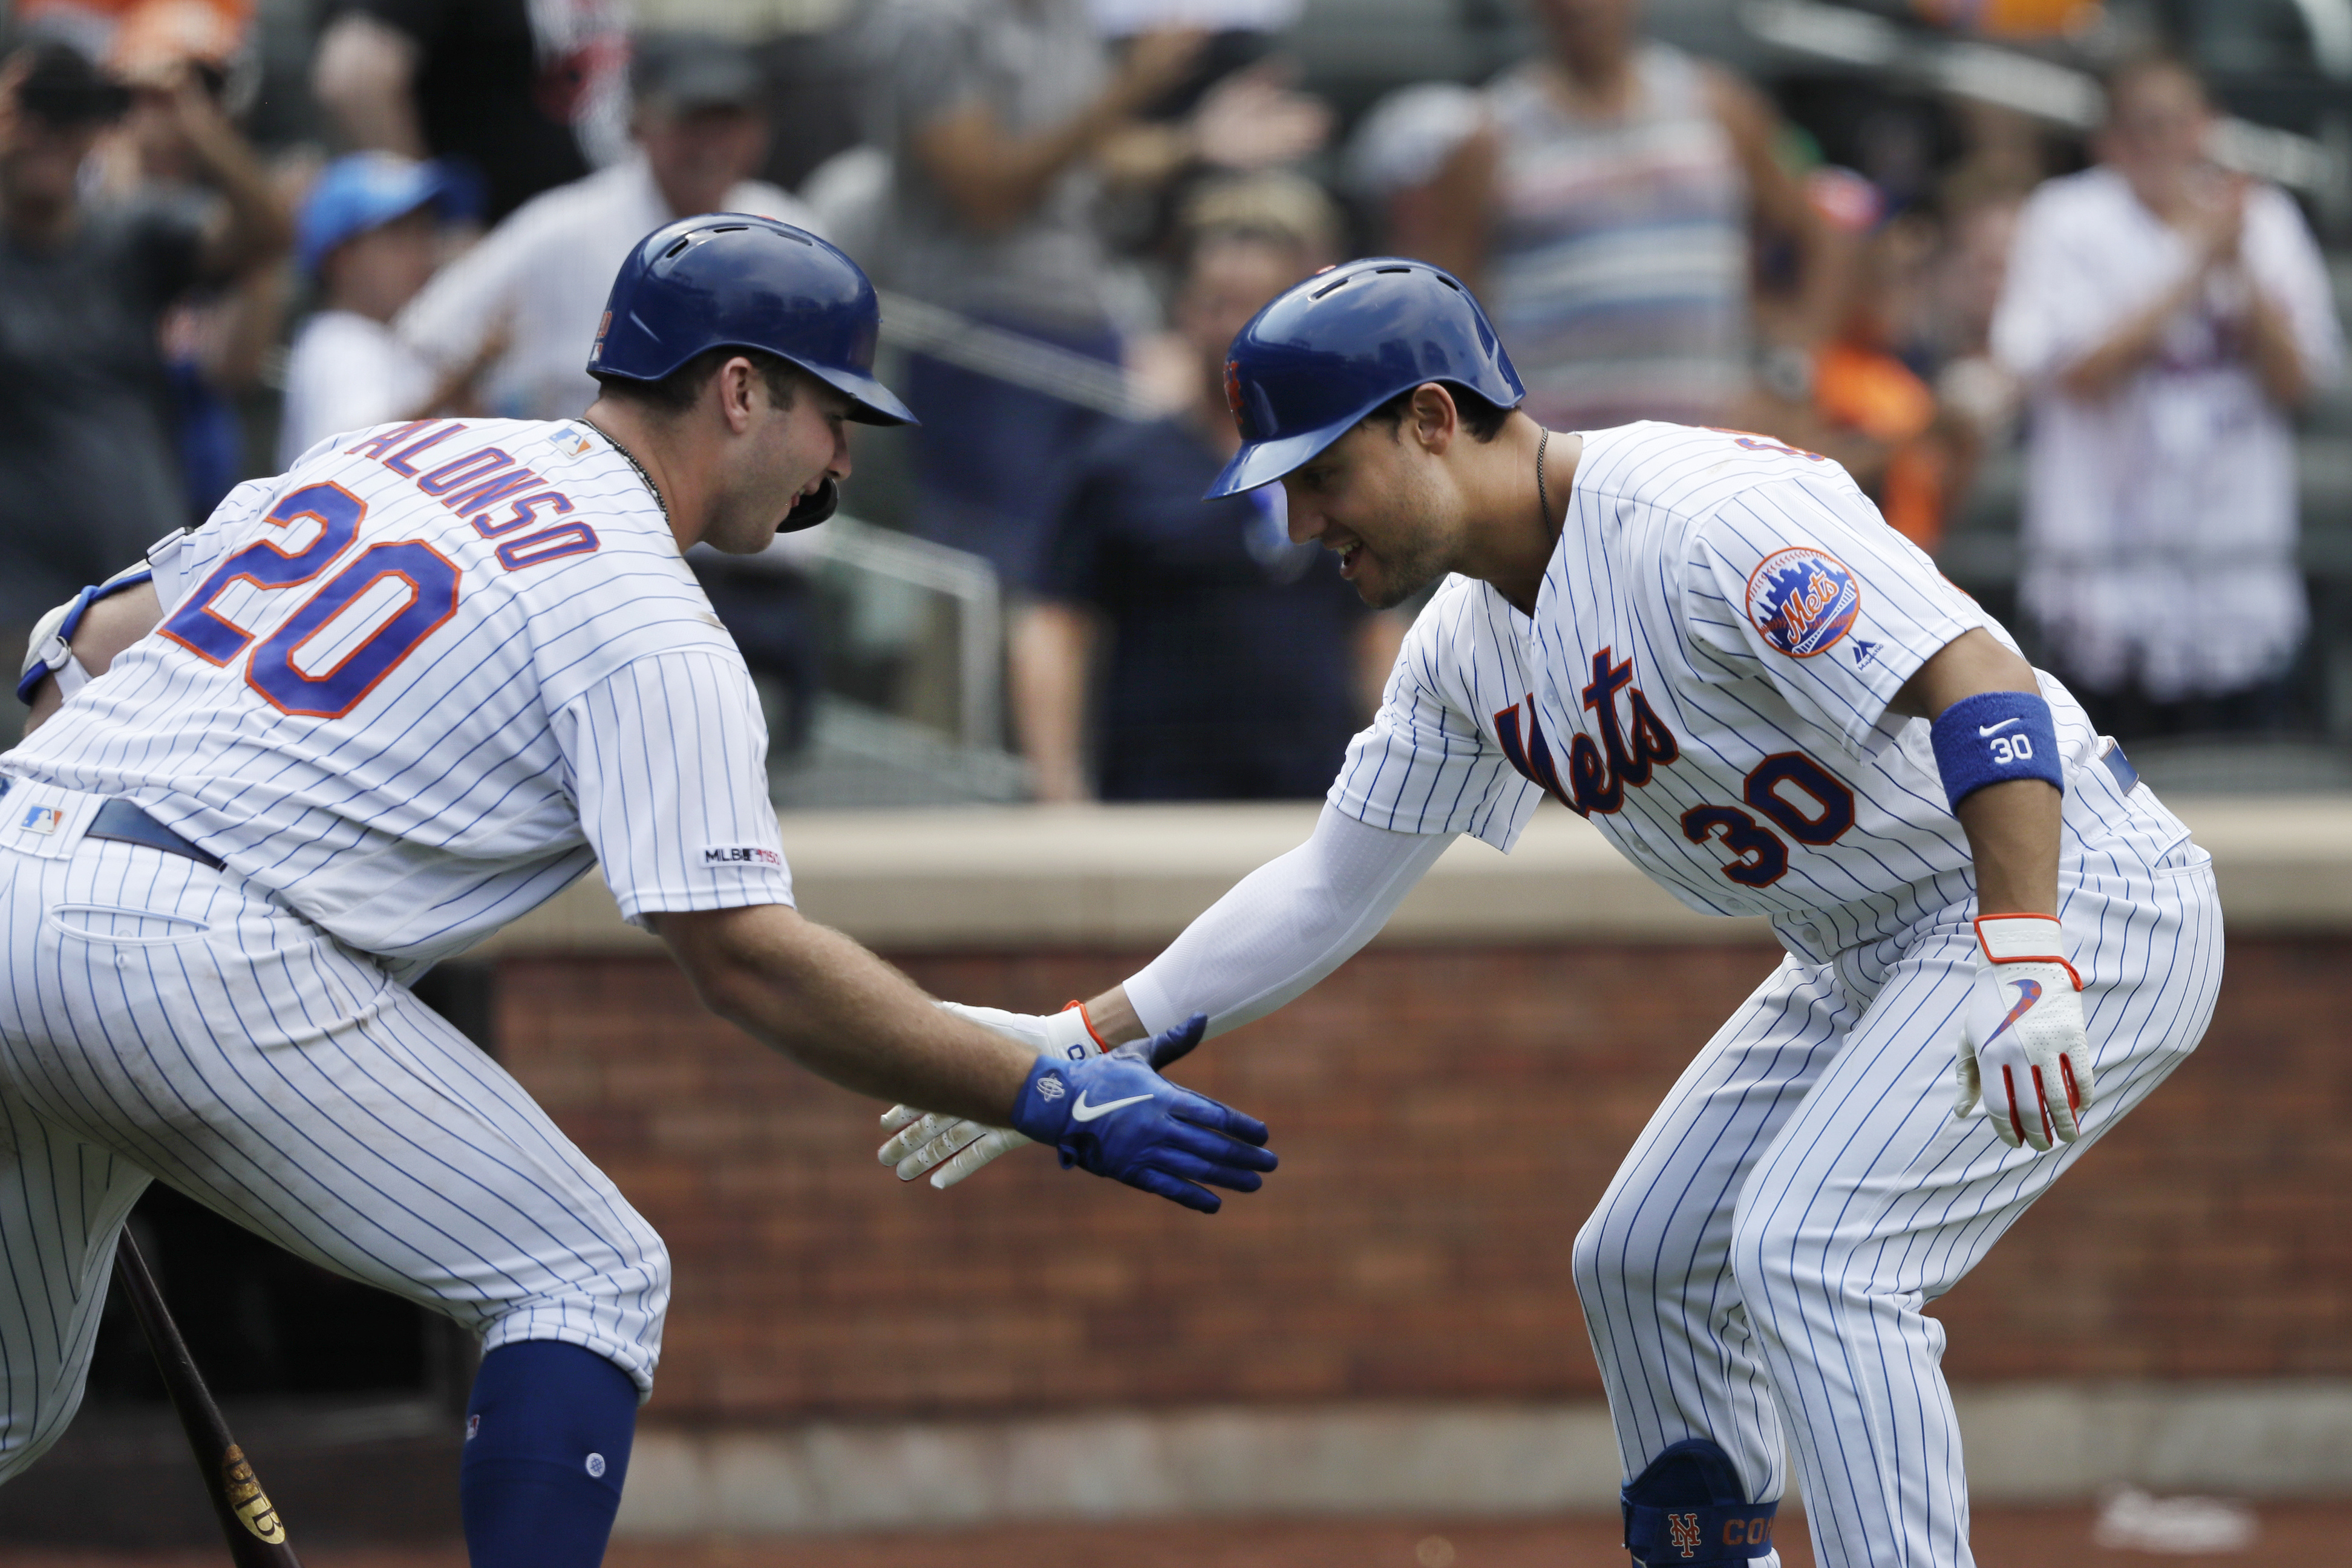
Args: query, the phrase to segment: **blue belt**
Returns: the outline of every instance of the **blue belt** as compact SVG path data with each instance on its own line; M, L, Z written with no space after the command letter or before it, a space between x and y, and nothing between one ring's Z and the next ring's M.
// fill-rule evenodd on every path
M223 862L153 818L147 811L125 798L108 799L99 807L83 837L134 844L187 858L215 870L223 868ZM5 795L16 781L0 777L0 795Z

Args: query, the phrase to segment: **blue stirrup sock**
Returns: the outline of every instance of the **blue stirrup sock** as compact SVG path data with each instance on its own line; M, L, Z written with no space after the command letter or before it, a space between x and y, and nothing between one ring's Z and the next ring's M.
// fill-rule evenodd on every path
M1686 1564L1693 1568L1738 1568L1774 1552L1771 1538L1778 1502L1750 1503L1730 1456L1712 1440L1704 1437L1681 1440L1664 1449L1621 1493L1625 1547L1643 1568Z
M601 1355L559 1341L527 1341L505 1344L484 1356L472 1388L460 1475L462 1512L469 1558L475 1568L594 1568L602 1563L620 1499L632 1443L639 1391L631 1377Z

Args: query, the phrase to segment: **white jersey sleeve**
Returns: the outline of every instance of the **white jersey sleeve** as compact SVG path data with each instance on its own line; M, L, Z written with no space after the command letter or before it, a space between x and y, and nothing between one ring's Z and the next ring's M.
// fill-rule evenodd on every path
M1538 787L1514 771L1506 753L1486 733L1479 716L1514 707L1526 693L1518 650L1498 634L1483 601L1484 585L1459 576L1448 581L1423 611L1408 634L1372 724L1354 739L1327 799L1334 808L1365 825L1401 834L1469 834L1506 852L1516 842L1541 796Z
M280 482L274 477L247 480L233 488L205 521L197 527L177 529L157 541L145 551L145 561L164 616L169 616L195 585L205 579L256 521L277 499Z
M740 659L684 649L634 660L551 714L552 728L583 830L625 917L639 925L649 913L793 901L764 771L766 735L757 694Z
M1700 682L1731 684L1762 677L1801 718L1838 738L1859 759L1876 756L1907 721L1888 712L1888 703L1926 660L1958 636L1990 623L1975 602L1943 577L1925 553L1888 526L1842 470L1823 468L1744 489L1692 520L1683 536L1682 619L1692 672Z

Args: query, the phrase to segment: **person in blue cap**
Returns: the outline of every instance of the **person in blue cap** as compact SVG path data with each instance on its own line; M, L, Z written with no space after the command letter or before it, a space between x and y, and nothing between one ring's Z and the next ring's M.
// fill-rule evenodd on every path
M1839 466L1766 436L1648 421L1581 432L1549 430L1523 411L1521 380L1470 292L1427 262L1376 257L1306 279L1265 308L1230 348L1224 387L1242 440L1210 494L1283 485L1291 537L1330 548L1366 602L1391 605L1431 586L1372 724L1354 739L1309 842L1252 873L1124 984L1051 1016L962 1010L1045 1054L1135 1039L1201 1013L1217 1034L1297 996L1363 945L1458 835L1508 850L1547 795L1695 910L1767 919L1787 955L1682 1073L1571 1245L1574 1281L1616 1426L1627 1548L1645 1568L1777 1563L1772 1527L1794 1452L1817 1559L1826 1568L1969 1568L1968 1499L1959 1431L1939 1368L1945 1331L1924 1309L1969 1271L2022 1212L2197 1046L2219 991L2222 930L2210 860L2067 692L1885 521ZM886 1117L885 1162L950 1185L1017 1142L1018 1131L950 1125L904 1105ZM1491 1141L1527 1137L1498 1107Z
M497 355L496 340L471 362L438 377L386 325L431 277L443 258L445 223L457 216L456 193L446 171L435 164L381 152L348 154L326 166L297 216L298 263L317 288L319 307L298 333L289 354L278 447L279 462L286 467L325 437L392 420L460 410L477 377Z
M200 530L159 542L141 565L54 613L25 670L37 725L0 775L0 944L12 984L0 1002L0 1481L29 1466L71 1419L117 1235L143 1187L156 1179L309 1259L446 1314L481 1337L459 1473L467 1550L477 1568L589 1568L601 1560L627 1470L636 1407L652 1387L671 1281L662 1238L513 1080L415 998L405 983L600 867L625 918L662 938L715 1013L848 1088L1009 1121L1087 1169L1202 1212L1275 1167L1263 1124L1158 1076L1199 1035L1198 1020L1143 1049L1053 1062L944 1011L873 953L798 915L765 773L765 732L749 670L683 557L698 542L745 555L826 516L850 468L849 426L912 422L873 370L878 302L853 261L803 229L744 214L704 214L645 236L620 268L586 361L603 395L576 421L415 419L345 433L313 447L287 474L241 486Z

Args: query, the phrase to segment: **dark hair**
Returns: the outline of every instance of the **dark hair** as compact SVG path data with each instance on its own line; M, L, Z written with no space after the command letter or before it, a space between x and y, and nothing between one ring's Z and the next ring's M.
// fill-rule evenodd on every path
M1441 383L1454 401L1462 429L1480 444L1490 443L1496 437L1515 410L1494 403L1466 386L1448 381ZM1387 425L1394 434L1400 430L1414 394L1419 385L1398 394L1366 415L1366 421L1378 420Z
M54 39L44 39L5 52L5 63L19 65L25 73L15 92L17 108L58 131L114 122L121 118L130 103L130 92L74 46Z
M751 361L763 377L771 402L781 409L793 405L795 384L802 372L789 361L750 346L719 345L702 352L659 381L645 382L604 372L590 372L606 395L636 402L661 415L679 416L693 408L708 382L729 359L740 356Z

